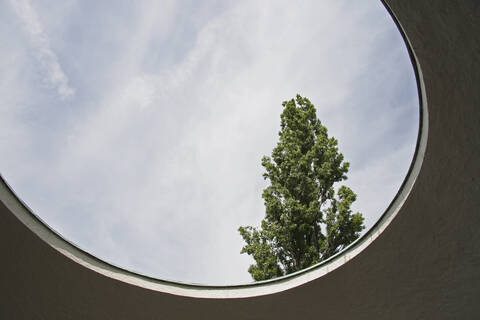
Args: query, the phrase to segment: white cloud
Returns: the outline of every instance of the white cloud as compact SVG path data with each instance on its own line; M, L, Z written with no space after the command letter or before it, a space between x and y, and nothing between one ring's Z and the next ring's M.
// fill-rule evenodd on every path
M60 64L57 56L51 48L48 36L45 32L35 10L32 6L29 0L10 0L10 4L19 18L22 22L25 31L28 35L32 46L34 50L34 55L38 62L40 68L44 74L44 80L47 85L56 89L58 94L61 99L68 99L74 96L75 90L69 86L69 81Z

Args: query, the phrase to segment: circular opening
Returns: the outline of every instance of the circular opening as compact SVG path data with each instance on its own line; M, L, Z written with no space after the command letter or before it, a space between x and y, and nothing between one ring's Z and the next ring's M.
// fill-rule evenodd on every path
M55 6L13 0L0 11L1 37L4 41L1 80L0 130L1 172L24 201L55 230L88 252L114 264L158 278L210 284L242 283L251 281L247 269L252 259L239 253L243 243L236 229L241 225L258 225L265 212L261 194L266 185L262 177L261 156L270 154L277 141L282 101L300 93L312 101L322 122L339 142L339 148L351 165L346 183L359 196L352 209L363 213L367 229L375 223L397 192L411 163L418 129L418 101L415 78L404 43L392 20L380 3L347 4L340 2L267 3L245 2L176 2L169 5L152 3L99 4L68 2Z

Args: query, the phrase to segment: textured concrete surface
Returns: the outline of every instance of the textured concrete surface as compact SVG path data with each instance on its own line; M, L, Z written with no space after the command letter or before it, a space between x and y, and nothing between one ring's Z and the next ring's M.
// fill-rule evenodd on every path
M414 169L400 196L375 230L345 253L336 257L331 262L286 279L247 287L214 288L176 285L135 275L108 265L77 250L50 231L31 215L0 180L0 319L331 319L480 319L480 182L480 40L480 2L475 0L449 1L387 0L388 5L404 30L418 63L419 79L422 86L424 140L420 143L417 161L418 176Z

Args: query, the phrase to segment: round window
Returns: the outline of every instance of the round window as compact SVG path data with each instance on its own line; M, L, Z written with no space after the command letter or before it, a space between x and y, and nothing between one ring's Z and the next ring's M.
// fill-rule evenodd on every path
M325 203L315 244L333 247L332 241L321 243L319 235L328 233L327 214L335 199L341 202L341 185L347 185L357 196L349 207L352 213L361 212L363 229L356 230L356 237L374 224L391 202L406 174L414 152L418 129L418 99L414 74L406 47L394 23L380 2L314 1L82 1L36 2L25 0L12 1L0 4L0 171L20 197L49 225L74 244L108 262L149 276L185 282L224 284L250 282L249 265L255 264L254 254L239 254L246 243L237 229L241 226L259 227L266 213L264 190L273 184L262 164L262 156L269 156L282 138L281 116L287 107L281 105L300 94L315 106L315 116L338 142L336 147L350 167L331 185L336 196ZM286 258L277 275L287 272L289 263L305 267L292 256ZM321 176L326 179L334 170L320 164ZM284 206L289 200L284 196L277 199ZM286 150L300 149L299 144ZM347 245L341 242L336 251Z

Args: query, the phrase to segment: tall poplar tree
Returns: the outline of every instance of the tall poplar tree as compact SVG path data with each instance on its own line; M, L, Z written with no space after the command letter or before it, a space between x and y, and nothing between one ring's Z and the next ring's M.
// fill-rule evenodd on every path
M362 213L352 213L350 206L356 199L356 195L349 187L341 186L335 192L334 183L347 179L349 164L338 150L337 141L334 137L329 138L326 127L317 119L315 106L306 98L297 94L296 98L282 103L284 109L281 115L281 129L279 133L280 139L271 156L262 158L262 165L265 169L264 177L271 183L263 192L266 214L259 229L249 226L238 228L246 244L240 252L252 255L256 263L250 266L248 270L254 280L265 280L294 272L315 264L335 254L359 237L360 232L364 229Z

